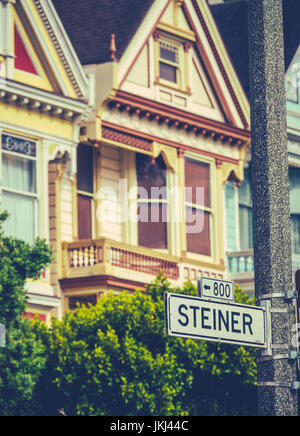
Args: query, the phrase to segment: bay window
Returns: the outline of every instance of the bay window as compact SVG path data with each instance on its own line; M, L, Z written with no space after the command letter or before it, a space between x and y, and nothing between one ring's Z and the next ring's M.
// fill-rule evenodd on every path
M38 211L39 203L37 177L37 147L35 142L19 137L3 133L1 137L1 174L2 182L1 189L2 193L1 204L1 210L9 212L9 217L3 226L5 234L25 241L32 244L38 235L39 221L39 215Z
M161 155L156 160L147 155L137 154L136 160L138 191L138 241L139 245L155 249L168 249L167 234L167 194L166 190L167 184L167 168Z
M179 72L179 55L178 50L179 52L178 46L169 43L164 41L160 41L160 55L159 59L160 79L168 81L174 84L178 84L179 78L178 76Z
M245 177L239 190L239 205L240 241L240 249L243 251L247 251L253 248L253 215L252 200L251 177L251 168L245 168Z
M94 201L94 150L90 147L79 144L77 152L77 201L78 223L78 240L92 239L93 235L93 223Z
M211 227L212 223L211 219L212 215L211 188L211 171L210 164L187 158L185 160L185 184L186 190L185 201L186 219L187 249L188 252L199 254L207 256L211 256Z

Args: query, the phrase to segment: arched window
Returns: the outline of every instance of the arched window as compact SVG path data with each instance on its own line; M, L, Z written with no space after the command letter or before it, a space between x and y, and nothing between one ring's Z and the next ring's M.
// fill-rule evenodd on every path
M239 206L240 242L240 250L245 251L253 248L253 217L252 200L251 177L251 171L250 167L245 169L245 177L243 182L239 190Z
M91 239L93 236L93 225L94 189L94 150L90 147L79 144L77 152L77 160L78 164L77 177L77 196L78 218L78 236L79 240Z
M167 184L167 170L166 165L161 155L156 159L146 155L140 154L136 154L137 180L139 190L138 199L138 241L139 245L155 249L168 249L167 234L167 194L166 190Z

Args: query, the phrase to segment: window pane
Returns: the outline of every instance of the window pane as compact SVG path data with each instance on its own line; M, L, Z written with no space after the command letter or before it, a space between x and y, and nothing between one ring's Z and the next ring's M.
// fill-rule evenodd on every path
M30 160L21 158L15 156L3 154L2 159L2 169L3 173L2 178L3 187L20 191L32 193L36 193L37 188L36 185L36 165L35 161Z
M186 208L187 230L187 251L190 252L204 255L209 256L211 255L210 240L210 214L199 210L193 209L188 207Z
M186 159L185 164L185 187L190 189L186 189L186 202L203 206L207 207L211 207L210 190L210 168L209 164L207 164L188 159ZM197 188L204 188L204 205L203 202L203 196L200 189L197 196Z
M239 189L239 203L246 206L252 206L252 201L251 182L251 173L250 168L246 168L245 171L245 177L240 188Z
M84 192L93 193L94 191L94 186L93 181L94 181L93 158L93 148L86 146L80 145L78 146L77 161L78 170L77 175L77 189Z
M177 67L176 67L160 62L160 78L171 82L173 83L177 83Z
M290 168L289 170L290 184L290 193L291 209L291 213L294 214L300 214L300 168Z
M82 195L78 195L78 236L79 240L90 239L92 238L92 219L91 212L92 200L90 197L86 197Z
M88 306L90 305L95 306L97 303L97 295L93 294L92 295L80 296L73 297L69 297L69 310L76 310L78 307L78 305L83 306Z
M18 239L24 240L26 242L33 244L35 237L35 215L34 211L35 199L28 197L3 191L2 198L2 210L7 211L10 215L6 222L4 223L3 227L4 231L7 236L12 236Z
M139 204L138 216L145 222L139 222L138 225L139 245L150 248L157 249L165 249L168 247L167 240L167 223L166 214L167 204L155 204L143 203L145 204Z
M177 57L178 51L176 47L172 47L167 45L163 46L161 43L160 52L160 58L172 62L177 63Z
M2 149L8 151L21 154L32 157L36 157L37 154L37 150L36 143L31 141L26 140L21 138L10 136L11 135L2 134Z
M240 206L239 210L240 230L240 248L242 251L246 251L252 249L253 247L253 215L252 208L246 207L244 206Z
M143 195L142 189L140 192L140 198L147 199L166 199L166 191L162 188L166 188L166 166L161 155L155 161L149 156L141 154L136 154L137 177L138 187L144 188L148 195ZM152 188L158 188L162 191L155 193Z
M292 234L293 252L296 254L300 254L300 215L293 215L292 218Z

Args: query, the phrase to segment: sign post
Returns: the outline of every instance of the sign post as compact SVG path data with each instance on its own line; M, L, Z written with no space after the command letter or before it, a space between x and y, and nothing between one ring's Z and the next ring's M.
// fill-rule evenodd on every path
M250 79L251 109L251 134L252 174L254 238L254 254L256 301L259 306L264 305L271 318L270 325L272 336L268 349L258 353L258 402L259 414L263 416L298 416L297 368L296 353L292 353L292 338L295 321L295 298L292 273L288 162L284 53L282 0L249 0Z

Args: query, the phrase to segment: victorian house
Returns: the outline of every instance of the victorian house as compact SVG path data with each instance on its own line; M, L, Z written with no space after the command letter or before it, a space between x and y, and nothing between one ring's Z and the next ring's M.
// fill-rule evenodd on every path
M293 270L294 276L300 268L300 97L299 92L300 86L300 36L298 18L300 11L300 5L298 0L283 0L284 37L286 78L286 97L288 141L292 237ZM246 292L254 293L253 231L252 210L251 179L253 175L251 169L251 153L249 148L246 156L244 181L239 188L234 184L228 181L225 188L226 206L226 227L225 250L227 254L228 276L239 283ZM245 93L249 100L249 67L248 44L248 5L246 0L231 3L217 4L210 7L226 48Z
M1 177L0 188L1 209L8 211L10 216L4 227L5 233L32 244L36 237L60 241L61 235L73 235L72 219L75 206L71 197L67 198L62 209L60 204L66 191L72 193L76 172L76 157L80 124L88 113L89 86L87 77L72 47L69 39L51 2L47 0L0 0L0 173ZM56 280L60 275L61 243L54 247L55 263L43 273L39 280L27 282L28 302L27 316L31 317L37 312L43 321L49 321L50 315L61 316L61 294Z
M102 0L83 2L79 0L54 0L53 3L89 79L93 98L93 107L87 118L80 122L80 138L76 155L69 153L69 162L60 164L60 172L53 188L53 200L57 206L56 214L50 217L57 226L50 234L50 240L57 253L57 263L51 267L52 284L62 299L63 310L72 309L79 303L95 303L103 292L142 289L162 271L174 285L181 285L189 279L195 282L199 276L227 278L225 241L226 237L226 186L229 181L233 186L240 186L244 178L244 167L250 142L249 119L249 106L246 94L233 67L206 0L118 0L114 1Z

